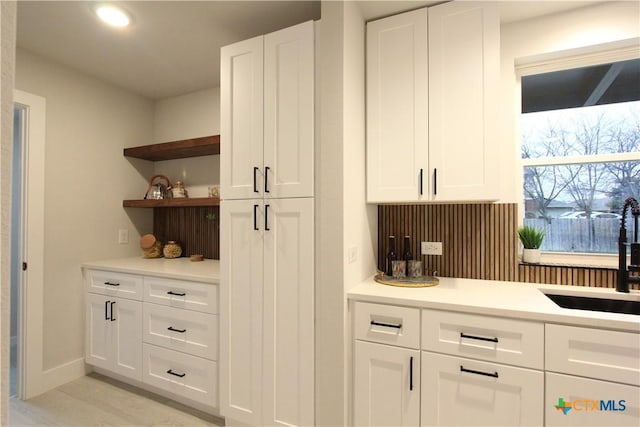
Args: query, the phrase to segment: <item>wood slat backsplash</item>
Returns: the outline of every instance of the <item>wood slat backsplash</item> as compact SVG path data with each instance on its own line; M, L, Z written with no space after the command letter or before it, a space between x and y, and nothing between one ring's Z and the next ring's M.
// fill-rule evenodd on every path
M189 256L193 254L200 254L209 259L219 259L219 206L210 206L208 207L188 207L154 208L154 234L161 242L165 243L169 240L175 240L183 247L182 256ZM216 219L208 219L212 214Z
M401 255L403 235L411 236L411 250L415 259L422 259L428 275L436 271L438 276L555 284L576 285L598 287L615 287L617 271L610 269L520 264L518 253L519 242L517 238L518 216L517 204L449 204L445 205L379 205L378 210L378 268L383 271L388 250L388 236L396 235L396 252ZM420 241L432 241L443 242L443 256L420 256Z

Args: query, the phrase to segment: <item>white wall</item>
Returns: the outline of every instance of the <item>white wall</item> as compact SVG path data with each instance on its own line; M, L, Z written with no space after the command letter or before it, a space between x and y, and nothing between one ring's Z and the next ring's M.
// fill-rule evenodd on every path
M140 235L152 231L152 213L148 209L122 209L122 200L140 198L146 189L146 180L153 170L148 162L124 158L122 148L144 144L152 139L153 105L150 101L57 64L18 48L16 62L16 88L46 98L46 106L44 277L44 369L51 369L84 359L84 292L80 264L85 261L136 255L140 254L138 243ZM129 244L120 246L117 242L118 229L129 229Z
M640 3L636 1L625 1L621 2L610 2L559 14L504 25L501 29L501 55L502 59L501 74L501 143L502 147L501 178L501 202L521 202L522 173L519 167L520 145L516 118L520 115L520 85L515 73L514 64L516 60L522 60L528 57L549 54L555 52L581 48L640 36Z
M212 135L218 135L220 131L220 87L216 87L158 101L154 106L153 143L160 143ZM179 180L184 183L191 197L208 197L208 185L219 184L220 166L220 155L200 157L157 162L154 166L154 173L166 175L172 183Z
M16 2L0 2L0 108L0 254L0 397L0 425L7 425L8 404L9 364L9 295L10 273L10 251L9 244L10 240L11 174L13 107L14 63L16 30Z

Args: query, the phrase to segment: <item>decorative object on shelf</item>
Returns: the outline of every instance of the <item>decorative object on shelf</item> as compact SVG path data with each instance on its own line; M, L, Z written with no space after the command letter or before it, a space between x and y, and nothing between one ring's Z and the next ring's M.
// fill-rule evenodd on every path
M155 199L153 200L166 199L171 198L172 195L171 190L171 185L169 180L166 176L162 175L155 175L150 179L148 188L146 193L143 199ZM166 183L166 185L161 183L154 183L156 179L164 180Z
M423 276L412 278L394 278L390 276L384 274L384 272L379 271L374 277L375 281L381 284L400 287L412 287L414 288L435 286L439 284L438 278L433 276Z
M213 185L208 187L208 197L215 198L220 198L220 186L218 185Z
M204 256L200 254L192 254L190 257L190 261L195 262L199 262L204 260Z
M540 245L541 247L546 232L530 226L524 226L518 229L518 235L520 240L524 247L522 261L526 263L540 263Z
M389 236L389 240L388 251L386 263L386 273L388 276L392 276L393 274L392 266L392 262L397 259L397 256L395 252L395 236Z
M180 245L175 241L168 241L166 245L163 248L163 254L165 258L176 258L180 257L182 253L182 249Z
M392 277L395 279L401 278L405 278L406 276L406 261L402 260L395 260L393 261L392 262Z
M410 278L418 278L423 276L424 274L423 268L423 264L421 260L409 260L407 263L407 268L408 272L407 276Z
M403 259L406 261L407 265L407 271L409 266L408 265L409 261L413 258L410 248L410 236L404 236L403 253Z
M180 181L176 181L174 185L172 187L172 194L173 198L187 198L188 196L187 190L185 188L184 184Z
M140 246L143 251L144 258L158 258L162 257L162 246L161 242L157 240L153 234L147 234L142 236L140 242Z

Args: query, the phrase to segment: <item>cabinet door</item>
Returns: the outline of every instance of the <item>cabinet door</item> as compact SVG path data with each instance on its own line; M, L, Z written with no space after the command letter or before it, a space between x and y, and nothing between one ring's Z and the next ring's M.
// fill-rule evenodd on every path
M265 200L264 307L264 425L314 425L314 246L313 199L309 198L294 199L279 199Z
M142 303L138 301L134 301L118 298L110 303L111 317L109 321L112 332L113 365L112 369L115 373L138 380L142 379Z
M428 352L422 352L422 387L421 422L423 426L462 426L466 425L501 426L543 426L543 406L544 377L542 372L526 369L437 354Z
M500 63L499 14L495 7L469 2L451 2L429 8L429 155L431 183L430 191L436 201L459 200L493 200L497 198L498 186L498 159L499 69Z
M546 372L545 425L549 427L558 426L632 426L637 427L640 423L640 387L614 383L604 381Z
M110 352L112 351L111 344L111 327L109 317L110 302L114 300L105 296L87 293L86 312L85 351L85 359L87 364L106 369L111 369L112 359Z
M355 341L354 368L354 426L417 426L420 422L420 351L360 341Z
M367 202L409 202L429 199L428 190L429 181L428 166L428 116L427 19L426 8L367 23L367 80L366 84L367 102Z
M221 101L220 138L221 163L220 167L221 197L225 199L246 199L254 197L261 197L263 185L262 179L263 153L263 37L261 36L221 48Z
M263 189L265 197L272 198L295 197L312 197L314 189L314 27L313 20L266 35L264 39L264 181Z
M220 341L221 380L220 387L221 409L224 416L245 424L261 425L262 362L263 294L262 288L263 272L263 248L264 218L262 200L225 200L221 203L220 246L220 267L221 271L220 284Z

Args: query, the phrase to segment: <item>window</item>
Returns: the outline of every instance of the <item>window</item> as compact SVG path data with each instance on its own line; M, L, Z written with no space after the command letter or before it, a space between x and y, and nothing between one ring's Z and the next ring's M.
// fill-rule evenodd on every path
M623 200L628 197L640 198L640 59L628 60L522 76L521 152L523 172L524 224L547 230L541 250L551 252L605 254L616 254ZM627 228L631 231L631 216Z

